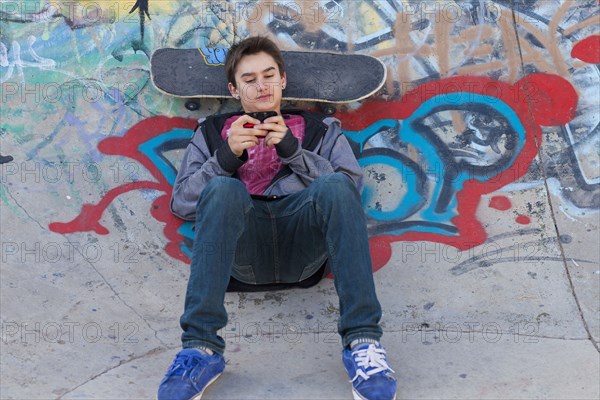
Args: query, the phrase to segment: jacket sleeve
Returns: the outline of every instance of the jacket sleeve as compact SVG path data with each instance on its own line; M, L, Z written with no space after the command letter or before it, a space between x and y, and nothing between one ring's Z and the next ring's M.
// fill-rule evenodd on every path
M228 158L223 156L230 147L224 146L217 150L212 157L200 128L198 127L185 151L183 159L174 184L170 205L172 213L185 220L195 220L196 205L202 191L212 177L219 176L232 176L235 171L230 165L226 165L227 169L223 167L223 160Z
M360 193L362 193L363 187L363 176L361 168L347 140L342 131L340 121L334 118L330 117L323 121L328 125L328 129L322 140L318 153L309 151L302 148L299 142L296 149L290 157L281 157L282 162L290 167L302 180L306 186L307 186L318 177L336 172L342 172L349 176L352 180Z

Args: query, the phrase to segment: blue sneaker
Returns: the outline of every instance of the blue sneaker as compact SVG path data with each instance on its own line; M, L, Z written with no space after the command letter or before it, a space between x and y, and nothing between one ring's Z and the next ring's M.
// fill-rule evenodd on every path
M350 378L353 388L353 396L355 400L392 400L396 398L396 380L393 375L394 371L388 366L386 359L386 353L380 344L366 343L360 343L351 350L347 348L342 351L342 360Z
M225 368L225 364L223 356L216 353L211 355L196 348L182 349L176 356L173 362L159 386L158 393L158 400L197 400L201 398L203 393L207 386L214 382L221 374Z

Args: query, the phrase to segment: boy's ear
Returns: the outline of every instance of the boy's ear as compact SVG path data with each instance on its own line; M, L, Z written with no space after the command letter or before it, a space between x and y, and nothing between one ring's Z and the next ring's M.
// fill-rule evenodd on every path
M234 97L236 99L240 99L240 97L238 89L230 82L228 82L228 88L233 98Z

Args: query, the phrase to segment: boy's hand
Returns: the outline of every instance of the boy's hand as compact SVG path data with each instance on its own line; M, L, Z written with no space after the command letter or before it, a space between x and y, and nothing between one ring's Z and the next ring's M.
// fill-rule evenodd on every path
M270 147L279 144L286 134L288 129L286 125L282 116L278 115L279 116L268 117L264 122L259 124L255 126L255 130L257 128L268 132L265 137L264 145Z
M230 127L227 141L233 153L238 157L242 156L243 152L247 149L259 144L259 138L263 137L267 134L266 130L257 128L256 125L260 125L260 121L247 115L243 115L235 121ZM244 128L244 124L251 124L256 126L253 128Z

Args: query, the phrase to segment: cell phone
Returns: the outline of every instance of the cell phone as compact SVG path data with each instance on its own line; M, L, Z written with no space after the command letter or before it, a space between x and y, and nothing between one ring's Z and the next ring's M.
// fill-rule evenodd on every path
M251 112L246 114L253 118L257 119L261 122L270 117L279 115L274 111L267 111L265 112ZM255 125L249 123L245 123L247 124L244 124L244 128L251 128Z

